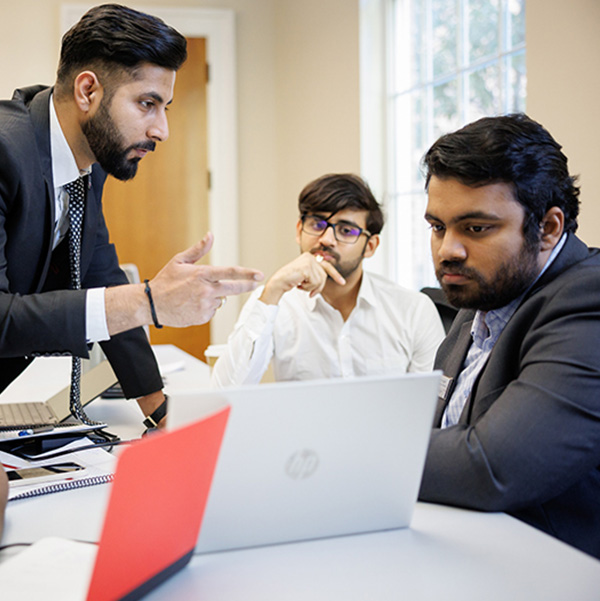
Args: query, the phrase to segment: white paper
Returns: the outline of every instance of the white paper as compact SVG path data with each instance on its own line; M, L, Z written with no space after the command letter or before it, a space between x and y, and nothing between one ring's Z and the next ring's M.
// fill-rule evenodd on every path
M56 537L50 537L41 539L20 553L0 563L0 590L2 599L13 601L30 601L40 599L47 601L85 601L97 552L97 545L89 544Z

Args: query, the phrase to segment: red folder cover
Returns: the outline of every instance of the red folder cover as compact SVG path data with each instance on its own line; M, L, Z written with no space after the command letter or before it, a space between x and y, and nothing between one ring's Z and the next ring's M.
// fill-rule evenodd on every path
M229 413L229 406L210 416L171 432L153 434L124 450L118 462L88 595L86 601L110 601L138 599L188 563L195 547Z

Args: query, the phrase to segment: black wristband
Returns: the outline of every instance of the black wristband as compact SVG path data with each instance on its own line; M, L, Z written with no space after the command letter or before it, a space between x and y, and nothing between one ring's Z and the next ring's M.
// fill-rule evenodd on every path
M149 284L149 279L144 279L145 287L145 292L147 296L149 301L152 319L155 327L159 329L164 327L158 321L152 296L151 291Z
M148 428L156 428L161 419L166 415L167 409L168 396L165 394L165 399L157 409L144 419L143 424Z

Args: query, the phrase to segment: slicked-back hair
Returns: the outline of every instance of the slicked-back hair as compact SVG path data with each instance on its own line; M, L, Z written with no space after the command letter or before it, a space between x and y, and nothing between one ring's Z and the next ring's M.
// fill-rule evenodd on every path
M118 4L105 4L90 9L62 38L61 51L57 77L57 86L63 90L71 87L76 73L89 68L100 70L105 77L122 73L135 74L136 68L144 64L149 64L177 71L187 58L186 41L181 34L158 18Z
M345 209L369 211L366 222L366 229L372 234L380 234L384 224L384 215L380 206L366 182L358 176L353 174L345 173L341 174L327 174L307 184L301 192L298 201L298 208L301 216L316 213L324 213L332 215Z
M569 174L566 157L561 151L561 147L544 127L523 113L504 116L483 118L456 131L440 137L427 152L422 162L426 179L426 190L433 175L441 179L453 178L470 187L478 187L495 183L508 183L513 188L515 198L523 207L525 212L524 233L527 241L539 240L539 225L549 209L555 206L563 211L565 218L565 232L576 232L579 209L579 188L575 185L577 178Z

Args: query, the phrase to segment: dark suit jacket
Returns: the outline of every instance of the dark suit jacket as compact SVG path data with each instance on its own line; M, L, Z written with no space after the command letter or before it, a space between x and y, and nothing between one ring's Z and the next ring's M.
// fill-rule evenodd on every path
M439 400L420 493L420 499L488 511L505 511L595 556L600 556L600 250L587 248L575 235L569 235L564 247L547 271L527 294L498 339L456 426L440 430L441 418L471 341L470 330L474 312L464 310L459 313L436 358L435 367L453 380L448 394Z
M87 358L88 352L85 336L85 291L59 290L44 292L50 267L55 208L50 148L49 115L50 88L37 86L16 91L12 100L0 102L0 391L4 389L28 363L26 357L50 354L71 354ZM102 211L101 196L106 175L98 165L94 165L86 201L83 230L81 261L82 289L127 283L126 275L119 268L116 252L109 239ZM162 389L162 383L154 356L142 329L138 328L111 338L102 347L122 385L127 398L141 396Z

